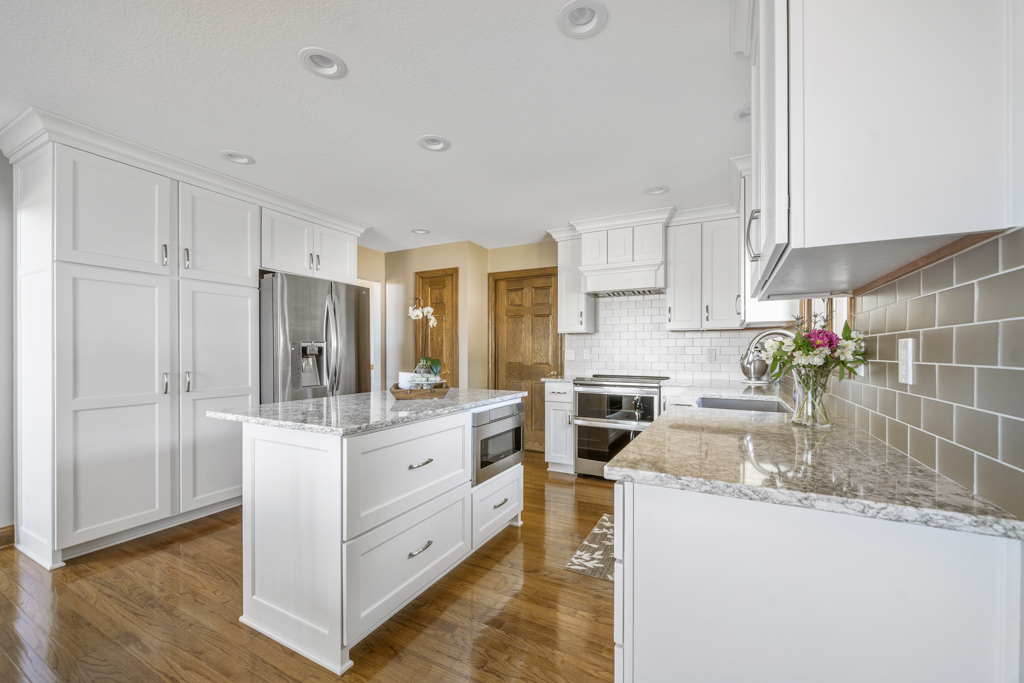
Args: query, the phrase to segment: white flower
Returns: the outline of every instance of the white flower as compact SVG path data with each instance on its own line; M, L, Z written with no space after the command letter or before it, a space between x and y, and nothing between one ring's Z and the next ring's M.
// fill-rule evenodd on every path
M784 351L788 353L793 351L795 348L795 343L790 340L783 343L782 347Z
M851 331L851 336L853 341L859 341L863 338L863 334L861 332L857 331Z
M423 317L423 313L422 309L410 307L409 306L408 317L414 320L418 320Z
M429 319L429 327L436 327L438 323L436 318L432 316L429 316L428 321Z
M855 354L859 343L852 340L841 340L837 346L835 353L836 357L843 361L851 361L855 359Z
M434 310L432 307L428 306L422 308L423 313L429 318L433 314Z

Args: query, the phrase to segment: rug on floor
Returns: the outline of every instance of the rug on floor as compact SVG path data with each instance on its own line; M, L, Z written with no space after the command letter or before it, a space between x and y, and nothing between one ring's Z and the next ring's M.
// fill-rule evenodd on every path
M614 582L614 561L613 550L614 540L613 515L605 514L577 550L565 568L571 571L587 575L610 582Z

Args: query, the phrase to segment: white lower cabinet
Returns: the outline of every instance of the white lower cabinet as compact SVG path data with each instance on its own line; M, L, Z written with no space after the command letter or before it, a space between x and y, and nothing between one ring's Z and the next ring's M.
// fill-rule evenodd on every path
M180 495L182 512L241 496L242 474L242 424L206 418L206 411L240 408L259 404L259 289L199 281L181 280L179 301L180 363L182 382L180 398Z
M477 486L473 492L473 520L472 545L475 550L509 523L510 518L518 517L523 509L523 465L518 465Z
M161 276L58 262L55 268L56 287L55 344L55 435L56 549L61 549L161 519L171 514L171 403L176 393L171 381L171 281ZM23 379L31 368L21 368Z
M569 473L573 473L574 457L574 430L572 422L573 410L573 384L566 382L545 382L545 459L548 463L549 469Z

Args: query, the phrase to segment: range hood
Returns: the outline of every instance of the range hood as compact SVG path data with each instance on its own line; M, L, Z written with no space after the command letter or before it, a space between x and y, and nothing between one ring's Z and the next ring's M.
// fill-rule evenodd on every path
M571 222L581 239L582 255L579 269L582 276L582 292L599 297L610 297L661 294L665 292L665 228L674 213L674 206L595 219Z

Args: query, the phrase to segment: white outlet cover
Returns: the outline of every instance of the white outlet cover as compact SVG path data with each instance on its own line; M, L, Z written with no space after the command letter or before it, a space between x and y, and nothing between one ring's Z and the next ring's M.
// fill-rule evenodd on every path
M588 348L584 348L583 351L583 359L585 360L589 360L590 358L590 349Z
M898 340L898 380L901 384L914 385L914 339L909 338Z
M571 361L575 360L575 349L566 349L564 352L564 359L567 361Z

